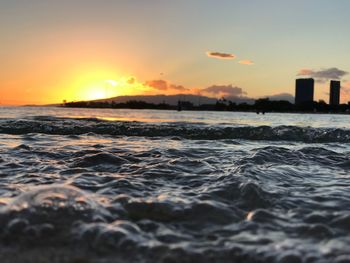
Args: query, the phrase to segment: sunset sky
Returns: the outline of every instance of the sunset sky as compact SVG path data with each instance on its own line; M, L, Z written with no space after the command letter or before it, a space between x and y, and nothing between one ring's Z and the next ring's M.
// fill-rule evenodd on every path
M54 103L63 101L94 99L123 95L192 93L215 97L224 96L245 96L254 98L285 93L294 94L295 78L302 76L310 76L317 79L316 98L328 100L329 79L341 79L343 84L342 102L350 100L350 74L349 48L350 44L350 0L219 0L114 0L0 0L0 104Z

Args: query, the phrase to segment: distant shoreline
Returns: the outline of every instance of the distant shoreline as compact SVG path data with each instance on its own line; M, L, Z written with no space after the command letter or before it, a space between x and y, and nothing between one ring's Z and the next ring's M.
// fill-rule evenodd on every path
M148 110L160 110L185 111L205 111L228 112L248 112L260 114L271 113L309 114L337 114L346 115L350 114L350 104L342 104L337 106L333 106L326 104L322 101L302 104L297 106L287 101L271 101L267 99L259 99L253 104L241 103L243 104L236 104L231 102L219 101L215 104L205 104L196 106L189 102L179 102L178 106L163 103L157 104L149 103L142 101L129 101L125 103L94 102L90 101L70 102L54 106L69 108L105 109L125 109Z

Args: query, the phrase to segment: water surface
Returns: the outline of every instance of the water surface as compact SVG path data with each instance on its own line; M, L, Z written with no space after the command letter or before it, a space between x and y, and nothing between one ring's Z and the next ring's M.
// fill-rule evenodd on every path
M0 251L2 262L150 262L348 262L350 258L348 250L350 243L350 194L349 190L350 150L350 124L348 115L268 114L264 115L232 112L191 112L96 109L28 108L0 108Z

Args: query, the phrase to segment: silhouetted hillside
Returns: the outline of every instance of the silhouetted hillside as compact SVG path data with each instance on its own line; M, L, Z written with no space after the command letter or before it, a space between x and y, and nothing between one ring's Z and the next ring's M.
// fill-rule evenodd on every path
M218 99L199 95L185 94L180 94L176 95L148 95L126 96L120 96L107 99L103 99L94 101L95 102L109 102L109 103L113 102L117 104L120 103L125 103L129 101L142 101L147 103L158 104L165 103L174 106L178 105L178 101L186 101L191 103L196 106L204 104L215 104ZM244 103L253 104L255 100L247 97L231 97L226 99L238 103Z
M242 103L238 104L232 101L223 98L215 101L215 103L202 104L198 103L197 105L190 101L178 100L176 106L165 103L151 103L140 100L132 100L125 102L118 103L113 100L109 101L91 101L69 102L64 104L65 107L82 108L82 107L91 108L113 108L118 109L122 108L133 109L149 109L172 110L192 110L215 111L247 111L260 113L273 112L308 112L331 113L348 113L350 109L350 104L343 104L336 106L329 105L323 101L315 102L307 102L296 105L284 100L273 101L268 98L255 100L254 104Z

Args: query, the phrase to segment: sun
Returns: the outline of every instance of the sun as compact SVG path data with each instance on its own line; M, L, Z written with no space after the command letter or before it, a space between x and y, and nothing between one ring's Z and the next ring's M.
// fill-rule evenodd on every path
M92 80L92 81L88 83L84 83L83 88L79 88L80 94L79 98L80 97L84 100L97 100L110 98L118 95L119 93L117 87L119 84L119 82L115 80L111 79L107 79L103 80Z
M149 91L149 87L145 86L144 83L137 81L135 77L128 74L122 74L119 72L115 72L111 70L92 70L88 68L81 69L73 73L71 79L69 79L69 84L70 88L68 92L66 92L65 99L73 101L82 101L101 100L113 98L119 96L138 95L143 94Z
M89 94L87 95L89 100L93 100L104 99L108 96L107 95L105 91L101 89L94 89L96 90L91 90Z

